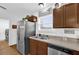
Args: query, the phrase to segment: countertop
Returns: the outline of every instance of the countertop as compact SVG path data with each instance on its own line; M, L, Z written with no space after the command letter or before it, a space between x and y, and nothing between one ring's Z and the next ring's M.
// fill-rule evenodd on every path
M76 40L71 39L67 39L67 41L64 37L64 39L61 37L55 37L49 38L46 40L47 39L42 39L33 37L29 37L29 38L40 41L48 43L62 47L75 50L78 51L79 51L79 40L74 39Z

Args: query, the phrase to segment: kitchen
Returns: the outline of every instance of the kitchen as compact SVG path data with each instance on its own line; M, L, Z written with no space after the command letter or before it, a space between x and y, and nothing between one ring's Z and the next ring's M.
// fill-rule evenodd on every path
M38 26L40 26L39 31L35 37L30 37L30 45L31 49L29 50L32 52L29 52L33 55L69 55L67 54L72 55L77 55L78 54L78 50L79 50L78 45L77 47L78 41L78 27L74 27L78 24L78 20L76 23L76 19L73 20L73 18L76 18L74 15L78 16L77 15L79 14L76 14L76 7L77 7L79 6L73 3L69 4L67 4L63 5L63 3L61 7L58 7L58 5L55 7L58 9L53 9L53 11L52 15L50 10L49 15L43 16L43 12L41 17L39 14L40 18L40 22L39 23L43 24ZM69 27L65 27L66 25L66 23L63 22L66 22L66 18L65 12L67 13L70 13L63 10L67 7L66 6L70 8L66 10L74 10L72 11L71 11L69 16L71 17L67 18L69 21L70 19L69 25L70 23L70 27L68 24L68 20L67 23L67 24ZM60 8L64 8L62 10L62 12ZM60 13L64 13L64 14L64 17L62 14ZM52 27L52 22L54 23ZM52 20L53 17L53 21ZM53 26L53 30L52 28ZM76 50L74 49L78 49ZM72 8L74 9L71 9ZM59 19L61 20L58 20Z
M9 14L14 16L14 18L11 15L9 19L17 19L17 20L10 20L9 37L8 41L9 46L17 46L15 47L20 54L25 55L79 55L79 39L78 41L79 37L79 31L78 22L79 24L78 17L78 12L79 14L78 10L79 4L77 3L45 3L47 4L41 3L21 3L23 4L19 3L20 4L16 3L14 4L12 3L2 3L4 4L0 4L1 5L5 6L9 9L7 9L9 13L10 13L12 12L12 13L13 14ZM25 6L27 7L27 9L26 7L27 11L26 14L25 14L21 11L23 10L17 11L16 10L14 6L16 6L16 8L22 9L24 10L22 11L26 11L26 10L25 10L23 6ZM16 16L15 14L12 11L14 11L16 12ZM5 9L7 8L5 8L1 6L1 8ZM9 8L12 8L10 11ZM28 7L27 6L30 5L29 6L31 7ZM21 20L18 20L19 18ZM22 7L21 5L22 5L23 5ZM35 9L36 7L36 11ZM12 10L13 9L15 10Z

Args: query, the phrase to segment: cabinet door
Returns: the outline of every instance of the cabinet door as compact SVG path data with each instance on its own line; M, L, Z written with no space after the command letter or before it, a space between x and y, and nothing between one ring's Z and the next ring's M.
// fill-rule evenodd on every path
M70 4L68 4L64 6L64 12L65 16L64 14L65 18L64 22L65 24L65 28L75 28L77 25L77 9L76 4L72 3Z
M36 41L32 39L30 39L30 54L33 55L37 55L37 41Z
M38 45L37 54L40 55L47 55L48 53L48 44L47 43L38 41Z
M64 17L63 10L63 6L59 8L53 10L53 27L56 28L63 28L64 27L63 23L64 25L63 21L64 23Z

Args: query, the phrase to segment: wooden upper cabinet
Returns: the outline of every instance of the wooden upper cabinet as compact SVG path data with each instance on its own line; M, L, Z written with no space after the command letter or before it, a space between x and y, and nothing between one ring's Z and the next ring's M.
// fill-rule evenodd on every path
M56 28L60 28L64 27L63 24L63 16L64 18L63 11L63 7L55 9L53 11L53 27Z
M73 3L71 4L65 5L64 8L64 24L65 28L75 28L77 25L77 4Z
M53 27L56 28L79 28L79 4L77 3L69 3L71 4L67 4L63 6L62 6L59 8L53 10L53 17L54 15L53 20ZM59 11L58 12L58 10L59 10Z

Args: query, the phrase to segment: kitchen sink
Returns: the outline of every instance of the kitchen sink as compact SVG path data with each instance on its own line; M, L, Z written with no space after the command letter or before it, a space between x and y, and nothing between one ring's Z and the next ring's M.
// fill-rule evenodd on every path
M33 36L34 38L43 39L47 40L48 38L48 36L46 35L42 35L44 36Z

